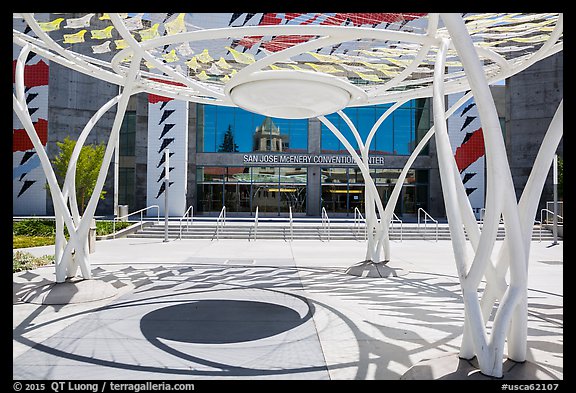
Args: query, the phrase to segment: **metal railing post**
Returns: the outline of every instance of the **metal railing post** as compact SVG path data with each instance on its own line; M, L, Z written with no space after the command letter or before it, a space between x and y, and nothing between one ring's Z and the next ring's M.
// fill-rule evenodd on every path
M562 224L563 222L563 216L559 215L556 213L548 209L544 208L545 209L541 209L541 215L540 213L541 221L540 219L541 224L541 228L544 223L543 213L546 212L548 216L549 213L553 214L553 228L555 225L556 229L558 224L558 219L562 220ZM556 237L554 237L554 242L551 244L554 245L558 244L557 241ZM548 223L548 217L545 222Z
M290 205L289 210L290 227L291 243L293 240L293 221L292 208Z
M327 234L328 232L328 241L330 241L330 221L326 211L324 207L322 207L322 228L324 232L328 227Z
M438 221L436 220L426 212L423 208L419 208L418 211L418 229L420 229L420 212L423 212L424 214L424 226L427 233L427 221L429 217L431 221L435 222L436 226L436 243L438 240Z
M359 207L355 207L354 214L354 227L356 234L359 234L360 228L360 224L361 220L364 221L364 239L366 242L367 238L367 230L366 221L364 217L358 208Z
M152 205L145 208L141 209L138 210L120 217L115 216L113 220L113 236L114 240L116 238L115 223L118 220L120 220L124 218L128 218L130 216L140 213L141 217L140 222L142 228L143 222L143 212L150 209L155 208L157 209L157 220L158 224L160 222L159 213L159 206L157 205Z
M255 213L254 231L254 240L256 240L257 236L258 223L259 217L259 208L257 205Z
M193 216L193 206L191 205L180 219L179 226L179 239L183 238L182 237L182 222L185 218L190 217L190 219L187 219L186 222L186 230L188 233L188 225L191 220ZM190 211L190 215L189 213Z
M216 235L218 241L219 239L219 237L220 227L225 225L226 215L226 208L224 205L217 219L216 224Z
M400 240L402 243L403 237L403 221L394 213L393 212L393 217L391 221L392 226L393 228L393 222L399 222L400 224Z

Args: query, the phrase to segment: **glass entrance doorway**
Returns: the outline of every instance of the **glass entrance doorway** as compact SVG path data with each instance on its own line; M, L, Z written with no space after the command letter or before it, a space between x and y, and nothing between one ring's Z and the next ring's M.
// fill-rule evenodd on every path
M322 177L321 181L322 193L322 205L326 210L328 214L333 213L352 217L356 208L364 215L365 211L365 183L362 175L358 168L322 168ZM411 217L416 215L419 207L427 209L428 203L428 170L409 170L405 179L394 211L398 216ZM371 169L371 174L384 207L386 206L400 174L400 169L379 169Z
M307 214L307 168L282 166L272 167L207 167L198 167L197 178L197 213L218 214L224 205L229 213L245 213L252 216L258 207L259 214L279 216L287 216L291 208L293 214ZM365 184L361 173L355 168L321 168L320 190L315 190L320 196L321 207L325 208L329 215L352 217L356 208L365 215ZM428 170L410 170L403 184L394 212L400 217L415 217L419 208L427 210L429 194L428 189ZM401 171L400 169L373 169L371 173L383 205L387 204Z
M295 213L306 213L306 192L307 172L306 168L282 167L199 167L197 175L198 184L197 191L197 211L201 213L218 212L226 205L227 212L246 212L252 214L258 208L259 213L281 215L289 213L290 209Z

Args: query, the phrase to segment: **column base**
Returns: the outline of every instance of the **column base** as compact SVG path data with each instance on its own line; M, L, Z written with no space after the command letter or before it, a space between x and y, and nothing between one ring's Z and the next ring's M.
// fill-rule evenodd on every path
M382 278L402 276L408 274L408 271L400 267L395 267L388 264L391 261L386 261L374 262L370 260L365 260L354 265L350 267L346 270L346 273L352 275L360 277Z
M99 280L91 279L83 279L79 277L72 277L61 283L53 283L34 288L25 293L20 300L27 303L47 305L60 305L89 302L102 300L110 298L116 295L118 290L110 283Z
M482 373L479 368L476 357L470 360L460 358L457 353L430 359L426 359L419 362L406 371L400 378L402 380L544 380L557 379L554 375L541 366L529 361L519 363L508 359L503 362L503 375L500 377L490 376Z

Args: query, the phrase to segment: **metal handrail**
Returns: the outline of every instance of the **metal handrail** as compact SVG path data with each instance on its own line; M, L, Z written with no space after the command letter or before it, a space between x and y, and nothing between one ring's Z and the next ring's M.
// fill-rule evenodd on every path
M539 226L539 242L543 241L542 240L542 222L537 220L534 220L534 224L538 224Z
M541 210L541 214L540 215L541 219L541 223L544 223L543 216L544 211L548 212L546 213L551 213L553 215L555 214L554 212L548 209L545 208ZM556 213L556 215L556 216L562 220L562 224L563 222L563 217ZM548 223L548 220L546 220L546 223Z
M219 239L219 237L220 227L224 227L226 219L226 208L224 205L217 219L216 224L216 235L218 241Z
M543 216L543 212L546 211L550 212L550 213L554 214L553 212L548 210L549 209L542 209L541 212L541 220L534 220L534 224L537 224L539 227L539 242L543 241L542 240L542 227L544 223ZM486 209L481 207L480 212L480 217L479 222L483 224ZM501 215L500 222L501 223L503 223L503 218ZM561 218L561 216L557 215L557 216Z
M561 200L556 202L557 206L557 213L563 214L563 201ZM554 201L546 201L546 209L552 210L553 209Z
M391 221L391 227L393 230L394 226L394 222L399 222L400 224L400 240L402 243L403 229L403 222L394 212Z
M486 210L486 208L481 208L480 211L480 217L478 221L478 222L483 224ZM502 214L500 217L500 222L498 223L502 224L504 223Z
M256 240L257 232L259 217L259 208L257 205L255 213L254 226L254 230L253 239Z
M116 237L115 224L117 220L120 220L128 217L135 214L140 213L140 221L141 227L143 224L143 212L149 209L156 208L157 210L157 220L158 224L160 222L159 207L158 205L152 205L147 207L128 214L120 217L114 217L113 224L113 238L115 239Z
M330 220L324 207L322 207L322 228L323 232L326 232L326 228L328 228L327 232L328 234L328 241L330 241Z
M423 212L424 214L424 227L426 231L427 229L427 218L429 217L432 222L433 220L436 224L436 241L438 241L438 221L436 220L422 208L419 208L418 211L418 229L420 229L420 212Z
M367 229L366 220L360 211L358 207L355 207L354 214L354 229L356 233L357 234L358 234L360 230L360 222L364 220L364 239L366 242L367 238Z
M293 240L293 221L292 208L293 207L289 206L289 215L290 225L290 229L291 243Z
M185 218L186 220L186 230L188 233L188 224L192 222L193 222L193 205L191 205L186 211L179 221L179 239L183 238L182 237L182 222Z

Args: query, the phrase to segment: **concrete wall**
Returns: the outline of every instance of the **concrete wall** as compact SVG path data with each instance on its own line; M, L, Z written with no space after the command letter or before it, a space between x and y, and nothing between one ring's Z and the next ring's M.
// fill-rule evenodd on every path
M322 194L321 187L321 168L317 166L309 166L307 173L306 207L308 216L321 216L321 198ZM321 154L321 122L317 119L309 119L308 138L308 153L315 154Z
M47 154L51 160L60 153L56 143L64 140L67 136L76 139L92 116L109 100L118 94L118 86L110 83L98 80L90 76L71 70L53 62L50 67L50 79L48 121L48 133ZM115 105L97 122L86 140L86 144L107 144L116 112ZM97 215L112 214L114 203L113 170L113 163L111 163L108 172L104 189L106 193L104 200L99 200L96 212ZM53 203L50 196L47 201L47 215L54 215Z
M535 64L521 73L506 80L506 147L517 197L519 199L525 186L539 148L550 123L559 103L563 97L563 51ZM553 201L552 169L550 171L541 198L537 215L539 220L540 209L545 208L545 201ZM557 151L559 156L563 157L563 141L562 139Z

